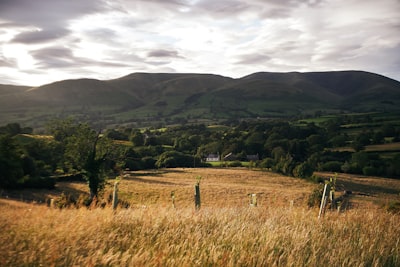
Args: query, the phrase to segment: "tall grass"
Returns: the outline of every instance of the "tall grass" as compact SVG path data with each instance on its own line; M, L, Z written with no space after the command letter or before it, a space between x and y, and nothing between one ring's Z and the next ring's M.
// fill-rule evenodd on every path
M187 207L175 209L161 205L141 208L120 209L113 213L111 209L53 209L43 206L23 204L0 200L0 266L7 266L323 266L400 266L400 217L376 209L366 210L352 210L339 214L335 212L329 213L321 220L317 220L317 211L296 206L275 208L270 206L260 207L206 207L197 212L193 208Z

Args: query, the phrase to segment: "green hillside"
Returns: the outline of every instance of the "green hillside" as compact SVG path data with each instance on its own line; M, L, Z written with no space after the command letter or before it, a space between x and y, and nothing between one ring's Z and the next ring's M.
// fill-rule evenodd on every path
M259 72L237 79L211 74L200 74L135 73L116 79L104 81L92 79L65 80L37 87L0 85L0 119L3 123L19 122L25 125L38 127L53 117L75 116L79 119L95 122L102 121L105 125L132 123L142 125L147 125L156 123L169 124L210 120L214 121L232 119L263 118L297 116L305 116L321 111L328 113L380 111L400 110L400 82L388 78L377 74L359 71L336 71L338 72L282 73Z

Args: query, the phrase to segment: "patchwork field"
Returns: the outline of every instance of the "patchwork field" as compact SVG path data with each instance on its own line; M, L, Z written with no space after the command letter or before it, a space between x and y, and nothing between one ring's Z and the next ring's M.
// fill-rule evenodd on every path
M131 205L127 209L119 207L114 213L109 206L102 208L75 208L59 209L31 203L35 197L37 202L56 197L63 193L76 198L87 191L86 183L59 183L56 190L3 192L0 201L0 266L9 266L211 266L319 266L323 263L332 266L398 266L400 262L400 224L399 215L389 213L384 207L389 201L399 201L400 181L390 179L343 176L337 175L337 190L352 190L351 205L345 212L328 211L323 218L318 219L318 208L308 208L307 199L318 185L301 180L266 172L237 169L170 169L126 173L119 185L119 199ZM194 186L200 177L201 199L201 209L196 211L194 204ZM249 207L250 194L257 193L257 207ZM7 199L6 196L28 200L30 203ZM110 194L114 180L105 190L105 196ZM335 174L321 173L320 176L331 177ZM174 192L174 208L170 192Z

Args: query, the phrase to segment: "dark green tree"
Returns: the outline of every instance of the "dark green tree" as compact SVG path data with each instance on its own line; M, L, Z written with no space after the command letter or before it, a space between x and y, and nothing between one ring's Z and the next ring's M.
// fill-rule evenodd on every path
M361 132L356 136L351 145L353 149L357 152L363 150L364 150L365 146L370 144L370 140L369 135L365 132Z
M181 152L175 151L169 151L162 153L155 164L156 167L160 168L167 167L165 168L186 167L190 167L199 166L200 164L200 158L192 155L185 154Z
M85 179L87 180L91 199L98 196L100 190L104 187L106 179L105 171L103 167L106 159L111 149L111 143L108 138L101 136L100 131L97 132L87 124L77 124L70 120L58 122L50 128L51 132L64 146L64 161L69 170L82 173Z
M262 154L263 150L263 146L265 142L266 141L262 132L254 132L250 134L245 141L245 148L248 154Z
M24 182L23 181L23 176L24 176L22 160L23 153L16 142L14 138L9 135L0 135L0 187L5 188L13 188Z
M130 140L133 144L135 146L142 146L144 145L145 137L140 131L141 130L135 130L134 132L133 130L132 136L131 134Z
M293 170L293 175L296 177L303 178L307 178L311 177L314 171L311 164L307 162L305 162L298 164Z

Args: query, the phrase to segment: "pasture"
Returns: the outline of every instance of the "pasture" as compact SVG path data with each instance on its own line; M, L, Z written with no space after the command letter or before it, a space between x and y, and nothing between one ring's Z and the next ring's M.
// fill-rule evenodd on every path
M6 199L8 193L16 195L23 199L42 199L55 198L63 192L76 198L88 190L85 183L71 182L58 183L55 191L40 190L36 191L3 192L0 201L0 266L181 266L319 266L323 264L331 266L398 266L400 262L400 224L399 215L389 213L384 207L388 202L399 201L400 181L391 179L342 176L337 177L337 190L352 190L351 204L345 212L327 211L323 218L318 219L318 208L308 208L307 203L308 197L318 185L273 173L243 169L167 169L126 173L119 184L119 198L130 205L129 209L118 207L115 213L108 205L104 208L69 208L63 209L51 208L45 205ZM201 210L196 210L194 206L194 185L200 177L201 199ZM257 193L257 207L249 207L249 194ZM105 196L109 195L114 181L111 180L105 191ZM333 174L320 173L321 176L332 177ZM174 192L174 207L170 192Z

